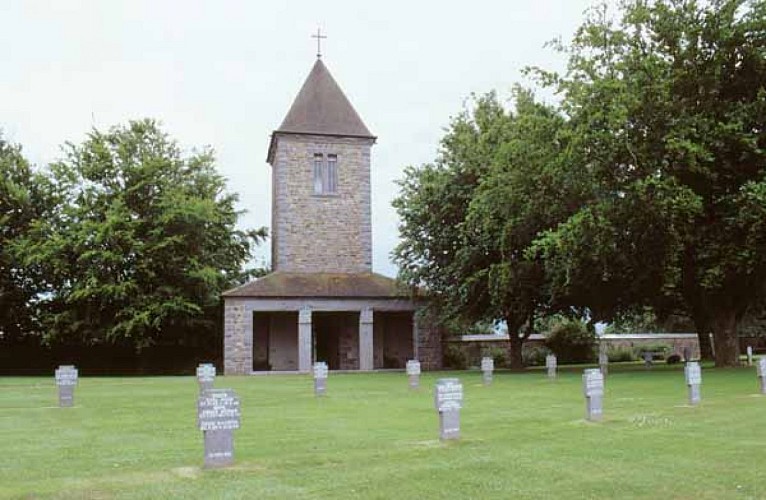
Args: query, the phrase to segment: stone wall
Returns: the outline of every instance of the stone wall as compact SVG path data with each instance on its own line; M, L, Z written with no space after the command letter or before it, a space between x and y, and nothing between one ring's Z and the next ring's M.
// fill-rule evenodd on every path
M415 328L417 329L418 349L417 357L421 363L422 370L436 370L441 369L443 365L442 342L442 328L434 318L424 311L420 311L416 316L415 323Z
M682 357L685 348L690 349L692 358L697 359L700 355L698 336L689 334L677 334L679 335L665 334L652 335L650 334L642 335L611 335L603 340L610 348L636 348L640 349L643 346L661 344L667 345L671 348L669 354L677 354Z
M370 186L370 152L373 140L367 139L277 134L272 176L272 261L275 271L298 272L370 272L372 265L372 248ZM337 154L337 195L315 195L313 181L314 153Z
M224 309L224 374L229 375L238 375L251 374L253 362L252 356L253 352L253 313L246 308L245 304L240 302L226 301Z
M664 344L670 347L669 355L674 354L683 355L684 348L688 347L691 351L692 358L699 358L700 352L696 334L681 333L677 334L640 334L606 335L600 338L609 348L626 348L639 349L643 346ZM461 337L444 338L443 345L460 348L467 357L469 366L478 366L482 356L491 351L501 349L505 352L506 359L510 357L510 348L507 335L465 335ZM534 334L524 344L524 348L543 347L545 339L543 335Z

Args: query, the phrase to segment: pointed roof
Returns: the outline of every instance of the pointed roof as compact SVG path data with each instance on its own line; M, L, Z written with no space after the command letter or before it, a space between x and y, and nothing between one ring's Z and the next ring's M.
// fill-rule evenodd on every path
M291 134L325 135L347 137L357 137L375 139L347 98L322 61L318 58L281 125L274 133L268 155L270 160L274 144L273 139L278 133Z

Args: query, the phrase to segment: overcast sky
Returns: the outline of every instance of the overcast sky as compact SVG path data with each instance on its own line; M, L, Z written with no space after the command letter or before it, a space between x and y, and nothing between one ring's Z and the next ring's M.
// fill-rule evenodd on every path
M526 64L561 70L565 60L543 43L557 37L569 40L592 0L511 0L459 2L268 1L114 0L96 2L68 1L1 0L0 5L0 126L8 140L21 143L28 158L40 166L60 157L60 145L66 141L81 142L92 126L104 128L136 118L153 117L186 149L209 144L216 150L218 169L228 180L230 190L240 193L240 206L248 212L240 221L244 228L270 225L270 168L265 161L270 133L279 126L316 58L316 44L310 36L320 26L328 37L323 43L323 60L377 140L372 157L373 270L394 277L396 270L389 257L397 239L397 217L390 204L405 166L433 161L444 129L472 92L482 93L495 89L505 98L514 82L526 83L520 71ZM261 262L269 258L268 243L258 251Z

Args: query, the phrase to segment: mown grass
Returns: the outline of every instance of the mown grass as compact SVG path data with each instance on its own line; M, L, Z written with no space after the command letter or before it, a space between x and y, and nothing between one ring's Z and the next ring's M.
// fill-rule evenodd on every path
M82 378L75 392L75 408L57 409L53 378L0 378L0 497L130 498L766 498L766 396L759 396L754 369L704 370L702 405L687 407L682 367L659 367L648 372L634 365L612 368L608 377L603 423L585 422L579 368L565 369L556 381L548 381L540 370L519 374L496 372L493 386L482 387L480 372L424 373L420 392L409 391L404 373L330 375L327 397L314 398L309 376L219 377L215 386L235 388L242 401L242 428L235 432L236 466L220 470L202 470L202 438L195 426L196 382L192 377L133 378ZM438 442L437 416L433 408L432 387L439 376L458 376L466 387L460 442Z

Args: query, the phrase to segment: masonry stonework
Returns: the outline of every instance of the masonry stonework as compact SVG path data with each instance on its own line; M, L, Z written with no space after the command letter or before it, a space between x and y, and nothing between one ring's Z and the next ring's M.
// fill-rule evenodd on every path
M443 357L442 348L442 328L436 318L423 309L414 314L413 322L413 326L416 330L415 334L417 347L417 357L421 364L423 370L437 370L442 368L442 361Z
M224 370L226 374L247 374L263 370L287 370L308 372L314 359L320 356L333 360L332 368L365 370L401 367L419 352L424 370L441 367L441 346L438 329L430 319L416 327L411 315L418 305L400 289L395 280L372 272L371 187L371 149L376 141L321 60L317 59L308 77L279 128L272 135L266 160L272 167L272 192L271 257L273 272L223 293L225 308ZM336 183L329 182L324 169L323 188L336 190L332 193L315 194L314 171L316 155L321 155L325 169L330 155L335 155Z
M253 361L253 316L252 311L246 308L244 304L238 301L226 301L224 309L224 372L228 375L243 375L251 373Z
M332 137L308 135L277 134L273 166L272 247L272 259L275 271L294 272L336 272L349 273L372 272L372 247L370 185L370 152L373 139ZM313 172L314 157L316 153L337 155L337 195L314 195Z

